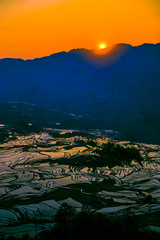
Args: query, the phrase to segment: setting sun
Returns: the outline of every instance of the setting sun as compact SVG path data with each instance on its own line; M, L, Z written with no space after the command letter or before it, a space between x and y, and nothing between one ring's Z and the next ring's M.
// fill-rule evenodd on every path
M113 1L105 0L77 0L12 0L0 0L0 58L10 57L28 59L39 57L47 56L53 53L64 51L69 51L73 49L81 48L92 49L96 48L102 54L104 50L108 51L109 46L119 43L127 43L133 45L139 45L144 43L144 42L155 43L159 42L160 36L160 15L158 11L160 8L160 0L132 0L128 1L124 0L117 0Z
M106 47L106 45L104 44L100 44L99 48L100 46L100 49L105 49Z

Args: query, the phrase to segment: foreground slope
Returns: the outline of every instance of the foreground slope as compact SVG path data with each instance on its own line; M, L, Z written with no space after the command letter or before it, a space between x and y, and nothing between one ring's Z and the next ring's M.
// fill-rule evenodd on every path
M124 156L118 159L123 161L117 162L114 155L103 164L99 164L103 161L103 154L96 160L98 151L102 148L103 144L111 140L99 132L78 132L71 130L54 130L50 128L42 132L35 134L23 136L16 134L16 139L8 141L0 145L0 207L0 233L6 237L13 235L16 237L22 237L24 233L29 233L30 237L35 236L41 231L48 230L54 226L54 217L60 207L64 202L73 207L79 212L85 204L91 209L101 213L121 215L127 211L134 214L143 221L144 226L150 226L158 231L160 227L158 219L160 208L160 194L159 190L160 170L160 160L159 145L144 144L129 142L111 141L125 148L132 147L139 150L143 157L140 161L136 158L131 161L123 162ZM109 160L113 164L108 164ZM117 148L118 152L121 149Z

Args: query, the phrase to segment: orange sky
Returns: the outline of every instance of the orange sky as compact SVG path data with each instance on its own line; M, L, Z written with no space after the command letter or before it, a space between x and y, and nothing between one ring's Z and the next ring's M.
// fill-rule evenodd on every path
M74 48L86 48L90 49L95 48L102 42L107 45L111 45L117 43L128 43L134 45L138 45L146 42L155 43L160 42L160 0L0 0L0 58L7 57L34 58L49 55L55 52L63 51L67 51Z

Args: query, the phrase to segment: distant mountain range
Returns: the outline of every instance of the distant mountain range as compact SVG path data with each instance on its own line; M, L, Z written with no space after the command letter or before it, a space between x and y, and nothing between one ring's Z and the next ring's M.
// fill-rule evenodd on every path
M93 50L79 49L54 54L50 56L32 60L12 59L0 59L0 102L9 102L14 101L24 103L22 102L33 104L61 112L77 114L88 120L85 123L85 128L101 128L117 130L122 132L131 139L138 141L143 141L155 143L160 143L160 130L159 126L160 120L160 43L156 44L145 44L136 47L126 44L117 44L105 50L100 50L99 54ZM4 121L3 116L0 116L0 121Z

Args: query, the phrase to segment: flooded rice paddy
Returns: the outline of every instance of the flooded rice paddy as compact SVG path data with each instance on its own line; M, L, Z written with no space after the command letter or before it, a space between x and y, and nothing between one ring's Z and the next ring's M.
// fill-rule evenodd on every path
M4 143L0 145L0 236L8 237L12 235L16 237L21 237L24 233L28 233L32 237L44 230L49 229L54 226L53 219L55 214L64 201L78 210L79 212L84 204L99 212L121 214L128 209L138 215L151 214L156 215L160 212L160 147L156 145L141 143L132 143L134 147L138 148L145 159L141 165L133 160L130 166L114 166L112 169L107 166L94 169L84 166L78 168L71 164L70 160L75 158L77 162L79 157L82 159L93 155L93 151L96 147L87 144L88 139L80 137L60 138L53 138L45 133L41 134L35 134L28 136L20 136L15 140ZM105 137L101 138L98 137L94 140L98 146L109 140ZM120 141L119 144L126 146L131 145L131 143ZM160 227L157 221L151 224Z

